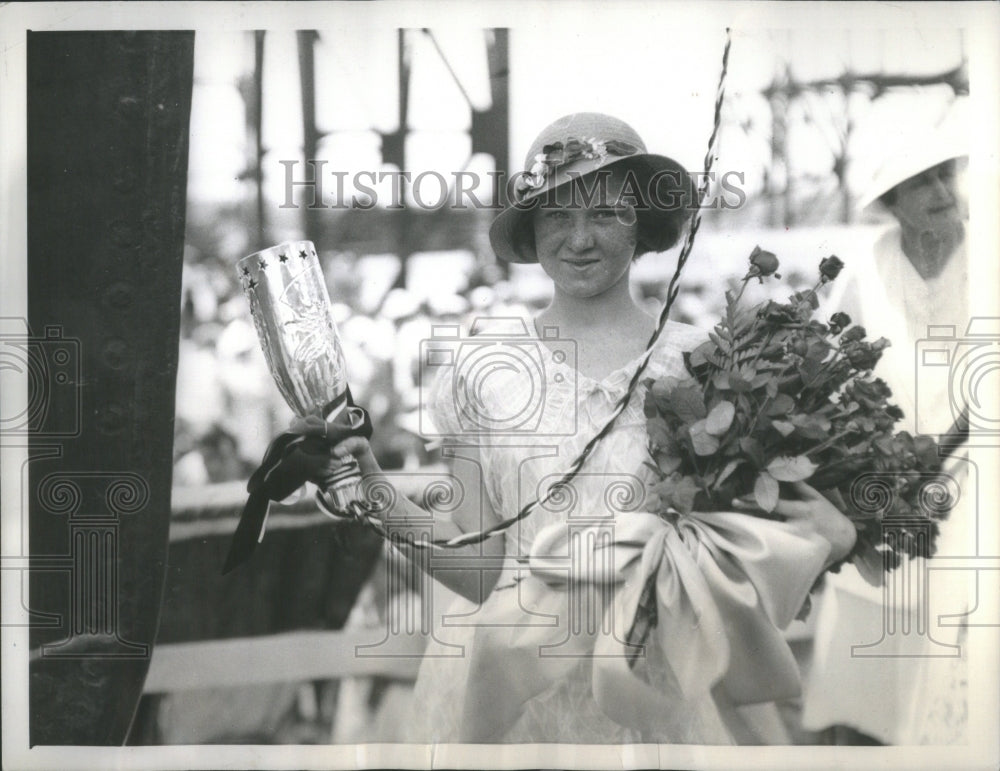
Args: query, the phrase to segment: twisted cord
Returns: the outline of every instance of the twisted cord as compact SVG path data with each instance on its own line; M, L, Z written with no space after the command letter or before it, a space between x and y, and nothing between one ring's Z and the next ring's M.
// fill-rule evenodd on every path
M657 342L667 323L670 311L680 289L679 280L690 255L701 221L701 208L708 194L710 175L716 156L716 146L720 127L731 42L731 30L727 28L720 75L715 99L712 130L708 141L704 162L704 177L698 190L697 205L688 227L685 242L679 255L676 267L668 285L664 304L659 315L656 328L649 339L644 354L623 395L616 404L611 416L598 433L590 439L564 475L540 497L526 504L516 515L483 530L459 535L452 538L412 542L412 546L418 548L455 548L478 543L502 534L527 517L540 505L548 501L553 492L573 481L597 445L609 434L621 413L625 410L649 362ZM382 521L371 513L358 511L354 514L385 538L390 534Z

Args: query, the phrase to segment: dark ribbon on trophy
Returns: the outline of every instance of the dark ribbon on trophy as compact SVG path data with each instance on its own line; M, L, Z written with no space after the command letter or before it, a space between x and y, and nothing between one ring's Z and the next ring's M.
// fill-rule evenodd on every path
M335 419L326 423L325 436L309 436L293 432L282 433L269 445L261 464L250 477L247 486L249 496L232 539L222 572L226 574L247 560L263 537L265 524L271 501L283 501L305 484L308 479L320 477L330 462L330 447L352 436L358 436L368 439L372 434L372 425L368 412L354 404L350 392L347 388L342 395L325 410L325 414L331 414L341 408Z

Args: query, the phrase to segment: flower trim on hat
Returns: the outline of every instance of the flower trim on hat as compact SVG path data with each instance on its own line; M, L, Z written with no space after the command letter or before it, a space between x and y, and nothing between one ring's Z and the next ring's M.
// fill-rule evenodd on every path
M618 140L599 140L592 137L587 139L570 138L565 142L557 142L543 146L541 153L536 154L530 169L521 176L517 182L516 191L520 198L545 186L550 174L560 167L581 159L596 160L603 165L608 155L629 156L638 153L639 149L630 143Z

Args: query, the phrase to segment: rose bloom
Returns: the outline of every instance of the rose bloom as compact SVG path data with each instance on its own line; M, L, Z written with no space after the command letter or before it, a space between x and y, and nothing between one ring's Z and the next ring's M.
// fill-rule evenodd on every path
M844 262L834 255L821 260L819 268L821 276L828 281L834 280L840 273L844 266Z
M779 259L772 253L756 247L749 258L752 267L756 269L752 274L760 276L768 276L774 274L777 270L779 266Z
M831 328L839 331L848 327L851 323L851 318L848 314L841 312L837 312L832 315L830 321Z
M844 347L844 352L850 364L860 370L868 370L873 369L881 357L881 351L873 349L870 344L863 342L856 342Z
M852 342L862 340L866 335L866 331L864 327L859 325L856 325L842 334L841 341L843 343Z
M757 314L772 322L782 324L791 324L800 321L798 311L790 305L782 304L773 301L769 301Z

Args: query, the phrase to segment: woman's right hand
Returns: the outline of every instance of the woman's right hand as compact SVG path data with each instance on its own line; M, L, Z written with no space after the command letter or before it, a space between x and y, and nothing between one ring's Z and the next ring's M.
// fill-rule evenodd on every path
M368 440L362 437L349 437L336 444L329 445L329 462L310 469L309 481L322 487L327 478L353 457L357 462L363 476L383 473L372 451ZM312 416L305 418L294 418L288 430L307 436L327 438L327 428L326 423Z
M358 463L362 476L367 476L375 474L381 474L382 470L372 450L368 439L361 437L350 437L331 447L331 455L341 463L349 462L352 457Z

